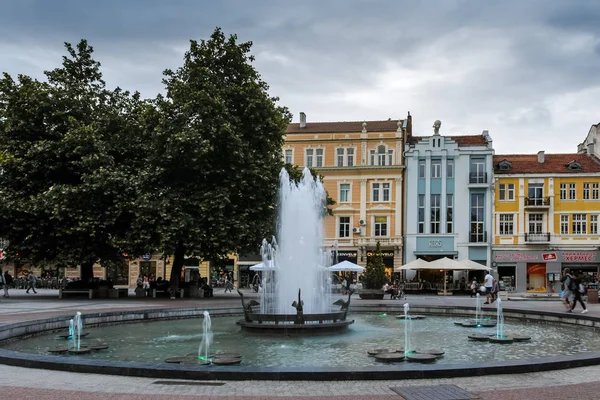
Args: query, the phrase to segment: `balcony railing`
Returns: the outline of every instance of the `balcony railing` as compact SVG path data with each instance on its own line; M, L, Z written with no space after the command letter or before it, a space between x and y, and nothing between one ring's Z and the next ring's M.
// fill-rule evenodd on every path
M549 207L550 205L550 197L526 197L525 200L525 206L528 207Z
M488 182L487 177L487 173L476 172L472 172L470 173L469 174L469 183L472 184L485 184Z
M486 243L487 241L487 232L481 232L477 233L470 233L470 238L469 242L472 243Z
M550 242L550 238L551 234L548 232L544 233L525 233L524 236L525 242L530 243L546 243Z

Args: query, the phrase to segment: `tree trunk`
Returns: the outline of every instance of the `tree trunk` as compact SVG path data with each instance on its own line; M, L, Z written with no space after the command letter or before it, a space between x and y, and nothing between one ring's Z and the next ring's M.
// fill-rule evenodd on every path
M180 277L184 262L185 251L185 247L182 242L179 242L175 250L173 265L171 271L169 287L173 290L178 289Z
M93 280L93 268L94 262L85 262L80 265L80 278L83 283L88 284Z

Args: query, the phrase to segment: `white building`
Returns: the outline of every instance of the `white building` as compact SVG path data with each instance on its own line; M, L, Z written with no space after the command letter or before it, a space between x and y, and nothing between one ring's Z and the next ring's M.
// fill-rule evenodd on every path
M492 219L493 155L492 140L486 130L481 135L459 136L443 136L438 133L442 122L435 121L433 136L407 136L405 148L405 179L406 183L405 232L405 247L404 260L405 264L420 257L430 262L443 256L460 260L469 259L489 266L491 258ZM420 276L424 279L441 282L441 271L433 271ZM416 273L409 271L406 278L412 279ZM459 271L452 279L460 279L463 273Z

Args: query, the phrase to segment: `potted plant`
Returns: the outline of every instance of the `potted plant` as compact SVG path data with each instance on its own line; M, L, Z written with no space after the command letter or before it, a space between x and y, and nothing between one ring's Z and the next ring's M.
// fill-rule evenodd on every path
M380 249L380 243L377 242L376 250L374 256L371 258L366 267L365 273L362 277L363 289L359 289L359 297L362 299L383 299L385 294L383 290L383 285L387 282L387 277L385 273L385 265L383 262L383 256Z

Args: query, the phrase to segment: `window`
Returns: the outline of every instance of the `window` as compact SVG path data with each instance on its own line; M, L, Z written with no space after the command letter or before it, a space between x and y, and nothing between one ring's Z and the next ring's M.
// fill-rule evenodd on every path
M563 214L564 215L560 215L560 229L561 235L568 235L569 233L569 215Z
M437 159L438 160L432 160L431 163L431 177L434 178L441 178L441 160Z
M472 193L471 196L471 213L470 230L471 234L470 241L473 242L486 242L486 236L484 230L484 194L480 193Z
M419 160L418 169L418 177L421 178L425 178L425 172L426 168L425 164L425 160Z
M447 178L454 178L454 160L450 159L448 160L447 161Z
M560 186L560 200L566 200L567 196L567 187L566 183L561 183Z
M446 233L451 234L449 233L453 233L453 195L451 194L447 194L447 202L446 200L447 214L446 218L447 226Z
M337 156L336 159L337 165L338 167L342 167L344 164L344 149L342 148L337 148L336 152Z
M339 217L339 225L338 234L340 238L343 238L350 237L350 217Z
M586 200L598 200L598 183L584 183L583 199Z
M292 164L293 162L293 150L291 149L286 149L285 152L285 163L288 164Z
M354 164L354 148L348 148L347 151L347 166L352 167Z
M543 214L539 213L533 213L528 215L528 233L531 234L542 234L543 232Z
M592 215L590 215L590 234L598 235L598 215L596 214Z
M373 183L372 186L372 202L376 202L380 201L379 198L380 184L378 183Z
M500 218L499 224L500 222L499 231L500 235L512 235L513 233L513 221L514 215L512 214L499 214Z
M486 183L487 181L485 171L485 159L481 158L473 158L470 162L470 183Z
M375 232L374 236L387 236L387 217L383 216L379 217L375 217Z
M307 149L306 152L306 166L309 167L309 168L313 166L313 149Z
M322 167L323 165L323 154L324 150L322 149L316 149L316 167Z
M431 227L430 234L440 234L440 194L435 194L431 196Z
M377 151L378 157L377 159L378 163L377 165L384 166L386 165L386 147L383 145L381 145L377 147Z
M506 200L506 185L504 184L499 184L499 200Z
M498 164L499 171L500 170L509 170L512 168L512 164L508 161L504 160Z
M383 193L383 197L382 201L386 202L390 201L390 184L388 183L383 183L382 185Z
M570 183L569 186L569 200L576 200L576 184L574 183Z
M515 201L514 200L515 184L508 184L507 187L507 199L511 201Z
M343 203L344 202L350 202L350 184L344 183L346 184L340 184L340 190L339 201Z
M369 151L370 157L370 165L376 165L375 162L375 150L371 150Z
M423 195L418 195L418 233L424 233L425 211L425 196Z
M543 205L543 183L530 183L528 186L528 196L531 201L532 199L532 203L539 205Z
M394 164L393 161L393 150L388 150L388 165L390 165L390 166Z
M582 235L587 233L586 220L587 215L585 214L573 214L572 230L572 234L577 235Z
M567 166L569 170L581 170L581 165L579 162L575 161L571 161Z

